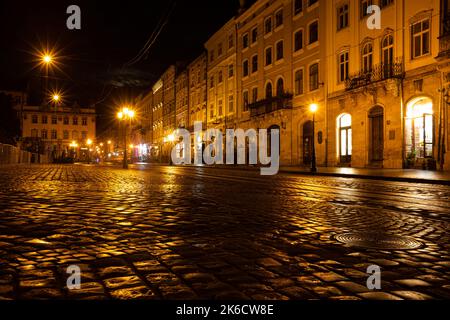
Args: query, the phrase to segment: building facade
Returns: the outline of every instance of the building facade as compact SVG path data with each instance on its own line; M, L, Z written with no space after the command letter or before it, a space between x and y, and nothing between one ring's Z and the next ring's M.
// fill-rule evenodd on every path
M51 160L56 161L63 158L73 158L86 161L90 153L89 149L94 142L96 137L96 113L94 108L83 108L76 105L72 107L58 106L59 107L24 106L20 111L22 119L22 130L21 135L23 148L31 147L38 149L33 151L39 153L48 155Z
M450 73L449 56L450 49L449 0L402 1L398 0L259 0L230 20L205 43L205 52L187 67L188 89L182 88L177 79L175 89L176 104L174 122L161 132L161 140L182 123L187 104L188 118L186 127L192 132L194 121L204 122L204 128L280 129L280 165L310 166L314 143L318 165L387 168L450 169L450 156L446 149L449 144L449 120L448 113ZM153 117L153 128L157 128L159 119ZM318 109L313 115L312 104ZM204 147L205 141L198 142Z

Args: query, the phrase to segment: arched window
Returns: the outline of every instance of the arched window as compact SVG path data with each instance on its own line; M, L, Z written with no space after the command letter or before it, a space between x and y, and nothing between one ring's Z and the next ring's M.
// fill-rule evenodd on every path
M283 95L284 91L284 82L282 78L279 78L277 81L277 96L279 96L279 97Z
M372 71L373 63L373 46L371 42L367 42L363 47L362 52L362 69L363 73L369 73Z
M270 82L269 81L266 85L266 99L269 99L273 97L272 83Z
M342 114L338 119L338 126L339 148L340 163L351 163L352 147L352 118L350 114Z

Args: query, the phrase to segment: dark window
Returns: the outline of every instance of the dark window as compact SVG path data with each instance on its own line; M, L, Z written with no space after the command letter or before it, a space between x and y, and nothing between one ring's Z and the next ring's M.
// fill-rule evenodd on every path
M256 87L252 89L252 102L254 103L258 101L258 88Z
M243 94L243 99L244 111L248 111L249 98L249 94L248 91L244 91Z
M310 66L309 73L310 74L309 79L310 91L313 91L318 89L319 87L319 66L317 63Z
M258 31L257 28L254 28L252 31L252 44L256 42L257 40L258 35Z
M276 28L282 26L283 24L283 11L282 9L278 11L277 11L275 15L275 26Z
M317 21L314 21L309 27L309 44L312 44L318 41L319 39L319 29L318 31L319 25Z
M82 119L82 125L85 126L87 125L87 119L88 118L84 117Z
M272 32L272 18L270 17L265 20L265 24L264 24L265 26L264 31L265 29L265 34L268 34Z
M294 14L296 15L300 14L303 10L303 0L294 0Z
M361 18L363 18L369 15L368 10L369 7L373 4L373 0L360 0L360 14Z
M48 118L45 114L43 117L42 115L42 124L47 124L48 122Z
M283 95L284 91L284 82L282 78L279 78L277 81L277 96L279 96L279 97Z
M284 43L283 41L279 41L276 45L276 59L277 61L283 59L284 57Z
M243 49L245 49L249 47L249 38L248 34L244 34L243 37Z
M303 47L303 30L299 30L301 31L297 31L294 35L294 50L295 52L301 50Z
M254 73L258 71L258 56L256 55L252 57L252 73Z
M52 124L57 124L57 117L56 116L52 116L52 121L51 119Z
M245 60L243 63L243 76L245 77L249 75L249 64L248 60Z
M266 89L266 99L269 99L273 97L272 83L271 85L270 81L268 84L267 82Z
M37 124L38 122L38 116L36 115L32 115L32 122L33 124Z
M344 52L339 55L339 82L343 82L347 80L349 75L349 54L348 52Z
M272 47L268 47L270 48L266 48L265 53L265 66L268 66L272 64Z
M304 93L304 89L303 70L297 70L295 74L295 95L300 95Z
M349 5L347 4L345 4L338 8L338 30L344 29L344 28L348 27L349 23Z

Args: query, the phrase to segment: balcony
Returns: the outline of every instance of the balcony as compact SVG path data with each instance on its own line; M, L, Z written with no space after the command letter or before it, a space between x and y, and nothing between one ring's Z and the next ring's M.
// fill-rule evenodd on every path
M377 82L389 79L400 79L404 77L403 63L402 59L396 59L394 63L388 64L383 63L376 65L374 65L370 71L366 72L361 70L360 72L349 76L349 77L346 81L346 90L352 90L361 87L369 85Z
M276 111L286 109L292 109L292 102L293 94L285 92L283 94L273 97L258 101L254 103L248 105L250 112L251 117L255 117L260 116L265 114L269 114Z

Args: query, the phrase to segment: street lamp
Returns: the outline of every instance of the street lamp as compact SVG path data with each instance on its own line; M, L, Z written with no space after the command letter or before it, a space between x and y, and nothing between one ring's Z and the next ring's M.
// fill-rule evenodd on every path
M134 111L127 107L123 107L117 114L117 117L120 122L123 120L128 120L131 128L131 121L134 119L135 115L135 111ZM128 169L127 143L127 124L125 124L124 143L124 148L123 167L124 169Z
M315 103L314 103L310 105L310 110L313 115L312 136L312 152L311 171L312 173L316 173L317 171L316 161L315 142L315 115L318 109L318 105Z

